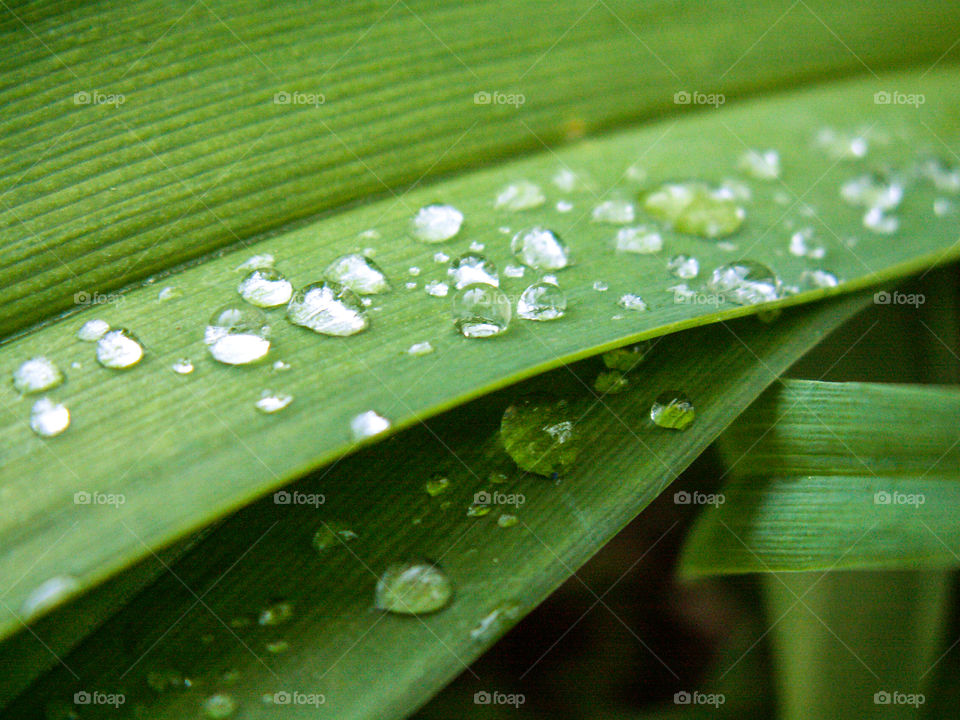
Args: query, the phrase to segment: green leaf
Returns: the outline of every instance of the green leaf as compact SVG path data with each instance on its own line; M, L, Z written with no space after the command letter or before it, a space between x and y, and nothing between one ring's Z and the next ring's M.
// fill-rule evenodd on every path
M486 392L618 345L757 311L757 307L679 302L667 288L679 281L665 269L666 257L682 252L698 257L705 273L737 256L717 243L664 230L663 254L631 257L612 251L614 228L589 221L590 210L609 187L633 197L639 190L622 177L627 166L640 158L652 184L684 177L717 182L730 175L747 146L780 149L785 182L754 183L745 226L734 238L741 253L775 268L785 284L796 284L815 263L783 252L790 232L782 222L811 223L829 254L830 269L846 281L837 288L804 292L775 303L784 306L866 286L947 261L958 253L955 222L931 216L933 189L922 184L910 190L899 212L903 228L895 243L864 231L861 211L839 201L838 184L870 166L833 160L812 146L812 138L825 126L848 128L875 114L870 161L908 168L934 128L944 129L960 99L952 73L890 75L882 80L894 86L915 83L937 101L918 109L873 104L874 81L846 83L706 113L671 124L640 129L461 177L393 200L367 205L259 243L257 251L273 253L296 287L316 280L335 256L371 245L395 290L375 300L371 330L352 338L323 338L285 322L280 310L273 311L274 355L293 366L287 373L272 372L270 366L226 368L211 360L202 342L203 328L213 309L236 297L237 266L247 255L219 257L18 338L0 348L1 365L12 370L25 358L44 353L66 369L69 383L52 393L72 411L72 427L57 439L41 440L28 428L29 403L4 385L0 440L7 488L18 500L17 512L0 517L0 577L20 578L7 592L8 610L0 616L0 633L19 627L18 612L32 590L53 576L71 576L78 590L88 588L156 548L229 513L286 482L357 447L348 427L357 414L375 409L399 430ZM546 224L570 243L575 264L558 275L571 303L567 316L553 324L516 320L505 335L486 341L464 339L455 333L447 302L404 288L410 267L421 268L416 283L445 277L445 268L432 260L439 246L417 243L407 235L411 210L437 199L455 203L468 218L462 236L440 247L454 257L476 241L501 269L513 261L502 228ZM504 183L527 177L549 188L552 174L567 166L589 182L569 195L576 211L559 213L551 204L565 195L549 189L550 205L520 214L492 211L491 201ZM94 316L133 330L148 350L140 365L124 373L98 367L91 347L75 339L80 322ZM293 404L276 416L262 416L253 407L265 387L294 395ZM121 507L74 505L77 491L123 494ZM621 309L616 298L626 292L642 294L649 307L645 313ZM186 377L170 372L171 364L184 355L192 358L198 370ZM411 358L406 349L428 339L436 349L435 355ZM503 280L504 290L515 297L532 278ZM159 302L158 291L163 285L180 289L182 297ZM842 239L855 232L860 239L854 250ZM777 204L782 193L794 193L791 205ZM608 293L592 289L598 279L609 284ZM32 492L36 477L44 478L43 492ZM383 239L359 236L374 227ZM885 146L884 133L899 140Z
M954 566L960 563L960 530L954 510L960 500L956 463L956 420L960 406L960 392L956 388L813 382L788 380L768 391L724 433L719 445L733 476L720 487L721 503L705 508L688 538L682 557L682 572L688 576L737 573L866 568L885 569Z
M258 0L107 1L64 8L16 4L1 24L5 111L0 121L0 183L4 196L0 225L0 338L69 308L76 292L107 293L219 248L244 245L270 231L377 195L397 194L425 180L533 150L563 138L696 107L673 103L677 91L723 92L728 98L812 79L918 63L929 68L952 48L960 18L955 2L911 0L897 8L911 23L875 23L855 0L811 0L798 4L753 0L732 13L722 0L686 4L575 0L544 5L534 0L463 3L408 0L357 3L303 2L284 7ZM477 92L524 96L523 105L473 102ZM287 105L273 101L277 92L290 95Z
M539 377L472 403L343 460L287 490L325 496L321 507L261 501L225 521L191 554L64 660L88 687L123 689L130 704L143 703L154 718L191 716L210 692L229 692L253 715L262 707L261 695L282 691L325 694L324 710L342 718L401 717L425 700L552 591L663 490L764 387L823 336L865 305L863 295L788 312L772 327L749 320L697 329L660 340L627 392L594 400L583 386L602 365L594 361ZM495 443L503 409L522 393L547 390L591 405L578 424L585 441L576 463L559 483L517 471ZM441 564L454 584L454 601L445 610L418 618L383 614L371 610L377 576L390 562L423 555ZM650 404L663 387L683 387L697 405L698 419L683 433L655 427L649 419ZM62 668L24 693L9 712L25 717L40 704L69 697L78 685ZM272 627L231 628L233 618L254 615L277 598L292 603L295 615L289 623ZM157 694L143 685L146 672L173 668L195 679L195 690ZM484 517L468 517L465 511L480 490L524 496L519 509L498 508ZM359 537L316 554L310 543L314 532L333 522L342 522ZM480 621L506 602L519 608L488 636L470 637ZM451 490L434 498L423 486L438 471L451 479ZM314 707L291 705L283 710L287 717L314 716ZM275 656L264 651L265 642L287 640L290 650ZM514 512L521 522L509 529L498 526L499 514ZM490 471L508 472L506 485L488 481ZM227 670L239 671L240 680L229 686L220 677Z

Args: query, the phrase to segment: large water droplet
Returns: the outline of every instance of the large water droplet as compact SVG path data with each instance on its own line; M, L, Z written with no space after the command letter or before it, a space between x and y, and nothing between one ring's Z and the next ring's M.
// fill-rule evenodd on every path
M275 307L287 303L292 295L293 289L292 284L277 270L272 268L256 269L246 276L240 283L238 287L238 292L244 300L258 307L264 308Z
M580 450L578 432L568 403L564 400L556 400L540 395L532 395L523 398L506 409L501 422L501 438L508 454L521 469L548 477L560 472L573 464Z
M450 579L437 565L425 560L415 560L407 562L391 564L379 578L375 592L375 607L392 613L414 615L433 613L443 608L452 600L453 588Z
M636 213L635 208L633 203L623 198L613 198L601 202L592 209L592 221L597 222L620 225L631 223L634 221Z
M43 356L38 356L23 362L13 373L13 384L18 391L24 394L30 394L42 392L58 386L64 381L64 375L54 362Z
M603 353L602 358L604 364L610 369L626 373L634 370L646 359L653 347L653 343L649 341L642 342L619 348Z
M516 233L511 242L511 249L516 258L525 265L534 269L547 270L558 270L569 266L569 250L559 237L551 230L540 227L533 227Z
M453 206L445 204L433 204L421 208L411 221L411 233L420 240L427 243L436 243L443 242L452 238L459 232L464 218L462 213Z
M456 329L467 338L486 338L501 334L509 327L511 316L511 305L506 295L499 289L483 283L465 286L457 292L452 300L452 313Z
M671 257L667 264L667 269L675 276L682 279L691 279L696 277L699 273L700 266L697 258L682 254Z
M389 420L371 409L356 416L352 419L350 424L351 434L355 441L360 441L364 439L369 438L384 432L390 428L391 424Z
M264 390L260 398L256 401L255 406L260 412L267 414L273 414L287 407L293 400L293 396L286 393L280 393L269 390Z
M723 296L730 301L742 305L749 305L773 301L780 297L780 282L767 266L748 260L742 260L737 262L721 266L714 270L708 283L709 289Z
M80 584L76 577L68 575L58 575L50 578L39 585L30 592L24 600L21 609L21 615L26 619L31 619L46 613L62 604L79 591Z
M237 700L231 695L224 693L217 693L210 696L203 702L202 709L204 715L212 720L219 720L230 717L237 711L239 704Z
M737 168L754 179L766 181L775 180L780 177L781 171L779 152L771 149L766 151L748 150L740 157Z
M96 353L98 362L104 367L112 369L123 369L131 367L139 363L144 353L143 348L136 336L128 330L121 328L106 332L97 342Z
M457 290L469 285L479 283L483 283L494 286L499 287L499 276L496 266L484 256L474 252L468 252L455 259L448 269L448 274L453 281Z
M77 336L81 341L88 342L97 342L104 334L110 330L110 325L101 319L92 319L84 323L78 331Z
M269 335L270 329L265 315L254 307L230 304L222 307L213 313L204 334L204 340L212 356L221 363L233 365L241 365L254 362L266 356L270 347Z
M660 232L648 226L625 227L618 231L615 240L616 251L640 254L651 254L659 252L663 246L663 240Z
M566 311L567 301L565 293L553 282L541 281L531 285L522 292L517 304L517 315L524 319L538 321L549 321L563 317Z
M501 190L496 197L494 204L494 208L515 211L532 209L543 205L546 200L544 193L538 185L528 181L519 181L508 185Z
M317 333L334 336L350 336L363 331L370 325L359 298L350 290L335 282L326 281L309 285L298 291L291 300L287 309L287 318L294 324L309 328Z
M324 277L341 285L360 295L368 295L384 293L390 290L390 286L384 273L376 263L362 254L355 253L342 256L333 261L326 269ZM419 268L416 273L410 274L419 274Z
M679 430L684 430L692 423L695 417L695 409L689 398L679 391L667 391L658 396L651 408L650 416L654 423L661 427Z
M713 189L701 182L668 183L645 197L644 208L652 215L671 224L678 231L708 238L719 238L734 234L741 226L746 216L745 210L734 200L730 192L722 189Z

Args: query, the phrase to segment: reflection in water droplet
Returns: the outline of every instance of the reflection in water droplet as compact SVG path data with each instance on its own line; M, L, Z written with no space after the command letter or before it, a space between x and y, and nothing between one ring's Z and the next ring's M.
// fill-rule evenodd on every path
M109 324L100 319L93 319L84 323L78 331L77 336L81 341L88 342L95 342L101 338L104 334L110 330Z
M689 398L679 391L667 391L658 396L651 408L650 416L654 423L661 427L679 430L684 430L692 423L695 417L695 409Z
M931 182L937 191L953 194L960 193L960 166L952 165L940 158L925 158L919 165L919 172L921 176Z
M433 259L435 263L440 264L445 264L450 260L450 256L444 252L441 251L434 254Z
M453 594L453 586L448 576L436 565L424 560L391 564L379 578L375 592L375 608L398 614L418 615L436 612L449 604Z
M391 425L390 421L373 410L369 410L356 416L351 420L350 427L352 436L355 442L375 436L389 429Z
M368 328L369 322L359 298L350 290L335 282L326 281L308 285L297 292L290 301L287 308L287 317L293 324L305 327L320 334L335 336L351 336Z
M411 221L411 233L420 240L427 243L434 243L443 242L452 238L460 231L464 218L462 213L453 206L444 204L434 204L422 207Z
M30 394L42 392L58 386L65 380L63 374L54 362L43 356L38 356L23 362L13 373L13 384L16 390L24 394Z
M467 508L466 513L467 517L483 517L490 513L492 509L488 503L480 502L474 502Z
M255 307L230 304L222 307L213 313L204 333L204 340L212 356L221 363L233 365L241 365L254 362L266 356L270 347L270 329L265 315Z
M452 313L456 329L466 338L486 338L498 335L506 331L509 326L512 312L509 298L500 290L490 285L479 283L464 287L457 292L452 301Z
M272 654L280 654L287 651L289 648L289 643L284 640L274 640L266 643L265 646L266 650Z
M617 233L615 240L616 251L640 254L651 254L659 252L663 246L663 240L661 235L657 230L646 225L622 228Z
M564 192L571 192L575 189L578 182L577 175L571 170L567 168L561 168L553 175L552 180L553 184L559 189Z
M864 158L868 151L868 141L865 133L854 133L838 131L832 128L822 128L818 133L815 139L815 144L825 151L830 158L837 160L852 160Z
M535 227L518 232L511 241L511 249L516 258L525 265L534 269L547 270L559 270L569 265L569 252L567 247L553 231L540 227Z
M510 184L503 188L497 196L494 203L494 208L515 211L521 211L535 208L544 204L546 200L545 196L539 186L529 181L519 181Z
M541 395L531 395L522 398L507 408L501 421L500 434L506 451L521 469L548 477L572 465L580 451L579 436L569 404L564 400L557 400Z
M104 367L112 369L125 369L137 365L143 356L144 351L142 346L134 334L128 330L120 328L106 332L97 342L96 353L98 362Z
M499 276L496 266L484 256L473 251L462 255L453 261L448 269L448 275L453 281L456 289L460 289L468 285L479 283L483 283L494 286L499 287Z
M389 291L390 286L384 273L374 261L361 254L354 253L339 257L330 264L325 271L324 275L326 279L337 283L360 295L380 294Z
M565 315L567 304L566 294L554 282L541 281L531 285L522 292L517 304L517 315L524 319L538 321L548 321L557 319Z

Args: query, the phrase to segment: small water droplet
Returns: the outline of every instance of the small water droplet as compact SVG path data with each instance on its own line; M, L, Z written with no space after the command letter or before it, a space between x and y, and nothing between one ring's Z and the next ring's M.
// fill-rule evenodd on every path
M612 370L617 370L621 372L630 372L637 368L638 365L644 361L652 349L653 345L650 341L642 342L619 348L603 353L602 360L607 367Z
M434 352L434 346L428 341L424 341L422 342L414 343L408 348L407 353L412 356L422 356Z
M521 211L535 208L544 204L546 200L544 193L538 185L528 181L519 181L508 185L501 190L496 197L494 204L494 208L515 211Z
M275 307L287 303L292 295L293 289L292 284L277 270L273 268L265 268L252 271L238 284L238 292L245 301L258 307L265 308Z
M248 364L259 360L266 356L270 347L270 328L264 314L255 307L230 304L222 307L213 313L204 333L204 340L212 357L222 363L232 365Z
M507 408L501 421L500 433L506 451L521 469L549 477L572 465L579 453L579 436L569 404L564 400L556 400L540 395L530 395L521 399Z
M626 169L625 174L626 179L636 184L644 184L648 178L648 171L638 162L633 164L632 164Z
M508 329L512 313L510 301L502 291L488 284L480 283L466 286L456 292L452 302L452 313L456 329L466 338L487 338L501 334Z
M286 622L292 618L293 614L293 605L287 601L277 601L262 610L258 617L258 624L262 626L275 626Z
M874 172L858 176L847 181L841 186L840 193L843 199L851 205L884 211L896 208L903 199L903 184L897 179L885 173Z
M552 180L553 184L559 189L564 192L572 192L576 187L578 183L577 175L571 170L567 168L561 168L553 175Z
M13 373L13 384L16 390L24 394L32 394L42 392L57 387L65 380L62 372L53 361L43 356L37 356L23 362Z
M936 217L945 217L954 213L956 208L954 204L950 199L937 197L933 203L933 211Z
M807 289L836 287L840 282L836 275L829 271L817 269L818 270L804 271L801 275L801 282Z
M511 241L511 249L515 257L523 264L534 269L547 270L558 270L569 266L569 250L559 237L551 230L540 227L535 227L518 232Z
M308 328L320 334L335 336L351 336L367 329L369 322L359 298L350 290L331 280L309 285L296 292L287 307L287 317L293 324Z
M341 256L334 260L325 270L324 277L360 295L368 295L384 293L391 289L384 273L374 261L362 254L354 253Z
M594 384L594 389L599 393L603 395L609 395L621 393L629 387L629 382L626 376L622 372L615 370L607 370L599 373L596 378Z
M770 149L765 151L753 150L748 150L740 157L737 167L742 172L757 180L768 181L779 179L781 171L780 157L778 151Z
M284 640L274 640L266 643L265 646L266 650L272 654L280 654L287 651L289 648L289 643Z
M255 406L260 412L267 414L273 414L287 407L293 401L293 396L286 393L279 393L268 390L264 390L260 398L256 401Z
M432 297L447 297L449 290L449 286L444 282L437 280L432 280L424 285L425 292Z
M921 176L931 182L937 191L953 194L960 193L960 167L949 164L941 158L932 157L924 159L919 165L919 172Z
M621 228L616 234L615 245L617 251L639 254L651 254L659 252L663 246L663 240L661 234L657 230L645 225Z
M564 200L558 200L555 206L556 210L561 213L567 213L573 210L574 206L571 202Z
M343 523L335 521L331 521L326 523L315 532L312 542L314 549L321 553L332 548L338 547L344 544L357 539L358 535Z
M59 575L50 578L39 585L28 594L21 607L21 614L25 620L34 618L47 612L61 605L80 590L80 584L76 577L69 575Z
M456 289L460 289L468 285L479 283L483 283L494 286L499 288L499 276L496 266L484 256L474 252L469 252L462 255L453 261L448 269L448 275L453 281Z
M789 243L788 250L792 256L814 259L822 259L825 255L825 248L821 245L809 243L815 234L812 228L803 228L792 234Z
M100 319L92 319L84 323L78 331L77 336L81 341L88 342L97 342L104 334L110 330L110 325L106 322Z
M885 235L895 234L899 227L899 219L893 215L887 215L880 207L872 207L863 215L863 224L865 228L875 233Z
M519 519L516 515L504 513L498 517L497 523L500 528L509 528L518 525Z
M441 251L434 254L433 259L435 263L439 264L443 264L449 262L450 256L444 252Z
M681 254L670 258L667 264L667 269L675 276L681 279L691 279L696 277L699 273L700 268L698 259L687 255Z
M225 693L217 693L208 697L203 703L202 708L204 715L212 720L218 720L232 716L238 710L239 704L233 696Z
M161 693L171 690L182 689L192 684L189 680L185 678L181 672L171 668L149 671L146 675L146 682L149 687L156 692Z
M431 497L435 497L445 492L449 489L451 484L449 478L441 474L434 474L425 484L425 490Z
M418 283L414 281L410 281L405 283L405 289L409 290L413 290L417 289L418 285Z
M600 280L595 280L592 285L593 290L600 292L607 292L609 288L609 284L604 281Z
M457 235L461 228L464 217L462 213L453 206L445 204L433 204L421 208L411 221L411 233L420 240L427 243L437 243L446 241Z
M500 636L521 615L521 606L517 603L510 601L498 606L483 618L470 632L471 638L477 641L486 642Z
M181 358L172 363L171 368L174 373L181 375L186 375L192 373L195 369L192 361L188 358Z
M708 283L709 289L723 296L730 301L742 305L749 305L773 301L780 297L780 284L778 279L767 266L748 260L742 260L737 262L721 266L714 270Z
M591 216L594 222L622 225L634 222L636 211L633 203L623 198L613 198L601 202L593 208Z
M848 160L861 159L867 155L869 144L865 133L855 133L838 131L832 128L823 128L816 133L815 144L825 151L828 156L836 160Z
M641 312L647 310L647 305L643 299L638 295L631 293L626 293L618 299L617 304L624 309Z
M738 180L727 178L722 181L721 186L721 192L728 195L733 199L742 202L749 202L752 198L752 192L749 186Z
M563 317L566 311L567 303L566 295L555 283L544 280L531 285L522 292L517 304L517 315L524 319L538 321L549 321Z
M745 211L732 197L728 190L711 188L702 182L688 182L684 183L667 183L645 197L644 208L655 217L669 223L678 231L707 238L721 238L732 234L741 228L746 216Z
M253 270L269 268L273 267L275 262L274 256L270 253L256 254L235 268L237 272L249 271Z
M651 420L660 427L679 430L684 430L692 423L695 417L695 409L689 398L678 391L668 391L659 395L653 404L650 411Z
M369 438L384 432L389 429L391 425L390 421L373 410L369 410L358 415L352 419L350 424L351 434L354 440L358 441Z
M375 608L393 613L415 615L436 612L448 605L453 595L453 587L449 578L437 565L425 560L415 560L390 565L379 578L375 592Z
M136 336L128 330L121 328L107 331L97 342L96 353L98 362L104 367L112 369L126 369L139 363L144 353L143 348Z
M273 363L272 367L273 371L279 372L288 370L292 367L290 364L281 360L278 360Z
M511 278L521 278L524 276L526 269L523 265L518 265L508 264L504 269L504 276Z
M179 298L183 296L183 292L178 288L171 286L167 286L160 290L157 297L158 301L163 302Z
M493 471L488 476L488 482L495 484L503 484L508 481L508 477L505 473Z
M492 509L489 504L481 502L475 502L467 507L466 514L467 517L483 517L490 513L491 509Z

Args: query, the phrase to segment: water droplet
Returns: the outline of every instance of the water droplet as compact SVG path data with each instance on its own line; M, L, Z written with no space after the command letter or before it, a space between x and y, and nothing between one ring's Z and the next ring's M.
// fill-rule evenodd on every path
M176 299L183 296L183 292L179 288L168 286L161 289L158 293L157 299L161 302L165 302L171 300Z
M305 327L320 334L335 336L350 336L363 331L370 325L359 298L350 290L331 280L306 286L294 295L287 308L287 317L293 324Z
M727 178L722 181L721 186L721 192L728 194L733 199L742 202L749 202L752 198L752 192L749 186L738 180Z
M553 282L541 281L531 285L522 292L517 304L517 315L524 319L538 321L549 321L563 317L566 311L567 301L565 293Z
M469 252L462 255L453 261L448 269L448 275L453 281L456 289L460 289L468 285L479 283L483 283L494 286L499 288L499 276L496 266L484 256L473 252Z
M435 263L439 264L443 264L449 262L450 256L444 252L441 251L434 254L433 259Z
M865 157L868 151L868 141L865 133L840 132L832 128L822 128L818 133L815 139L815 144L825 151L830 158L837 160L843 160L860 159Z
M507 482L508 478L506 474L501 472L497 472L493 471L488 476L488 482L495 484L503 484Z
M515 515L506 513L502 513L498 518L497 523L499 527L503 528L507 528L512 527L518 524L519 518Z
M161 693L171 690L180 689L187 687L192 684L190 680L184 678L183 674L174 669L168 668L166 669L149 671L146 675L146 682L149 687L156 692Z
M58 575L50 578L39 585L28 594L21 607L21 614L25 620L34 618L47 612L61 605L80 590L80 583L75 577L68 575Z
M619 348L603 353L602 358L603 362L609 369L624 372L629 372L635 369L648 355L652 349L653 345L650 341L642 342Z
M661 234L655 229L645 226L626 227L619 230L616 235L615 242L616 251L640 254L651 254L659 252L663 246L663 240Z
M63 374L54 362L43 356L38 356L23 362L13 373L13 383L16 390L24 394L32 394L42 392L58 386L65 380Z
M960 167L950 165L941 158L927 158L919 164L919 172L921 176L933 183L936 190L947 193L954 194L960 193Z
M742 260L737 262L721 266L714 270L708 283L709 289L723 296L730 301L742 305L749 305L773 301L780 297L780 284L773 271L764 265L748 260Z
M547 270L559 270L569 265L569 250L559 237L552 231L538 226L518 232L511 241L511 249L516 258L525 265L534 269Z
M97 342L104 334L110 330L110 325L106 322L100 319L92 319L84 323L78 331L77 336L81 341L88 342Z
M279 393L268 390L264 390L261 395L260 399L256 400L255 407L261 412L267 414L271 414L279 411L287 407L293 401L293 396L285 393Z
M849 204L883 211L893 209L899 205L903 197L903 186L901 182L885 173L874 172L855 177L843 184L840 191L842 198Z
M563 470L573 464L579 452L579 438L569 405L565 400L556 400L540 395L531 395L523 398L507 408L501 421L501 438L508 454L521 469L548 477Z
M544 204L546 200L545 196L539 186L529 181L519 181L510 184L503 188L496 197L494 204L494 208L515 211L521 211L535 208Z
M561 213L567 213L573 210L574 206L571 202L564 200L558 200L555 206L556 210Z
M202 708L204 715L212 720L218 720L232 716L237 710L239 705L236 699L231 695L224 693L217 693L208 697L203 703Z
M445 282L434 280L427 283L424 288L427 294L433 297L446 297L449 291L449 287Z
M490 513L491 509L492 509L489 504L481 502L474 502L467 508L466 513L467 517L483 517Z
M596 378L594 384L594 389L599 393L603 395L609 395L621 393L629 387L629 382L625 375L621 372L616 370L607 370L599 373Z
M626 293L618 299L617 304L624 309L641 312L647 310L647 305L643 299L638 295L631 293Z
M277 372L289 370L292 366L290 364L281 360L278 360L273 363L272 367L273 371L277 371Z
M358 535L343 523L331 521L319 528L314 535L312 542L314 549L321 553L332 548L337 547L357 539Z
M592 287L595 291L600 292L607 292L609 288L609 284L601 280L597 280L593 282Z
M460 231L464 217L462 213L453 206L445 204L434 204L422 207L411 221L411 230L414 236L425 243L436 243L443 242L452 238Z
M236 268L236 272L240 272L274 267L275 261L274 255L267 253L255 255L251 257Z
M422 270L417 266L412 266L408 268L408 274L413 277L419 276Z
M181 375L186 375L192 373L195 369L192 361L188 358L181 358L172 363L171 368L174 373Z
M435 497L447 491L451 485L449 478L441 474L436 474L427 481L425 485L425 490L431 497Z
M873 232L879 234L888 235L893 234L899 229L899 220L896 216L888 215L879 207L872 207L863 215L863 223L864 227Z
M429 341L424 341L422 342L414 343L408 348L407 353L412 356L422 356L434 352L434 348Z
M379 578L375 592L375 608L393 613L415 615L435 612L445 607L451 600L453 593L452 583L446 574L436 565L426 560L416 560L390 565Z
M482 619L470 632L471 638L477 641L486 642L498 637L506 631L521 614L521 606L514 602L507 602L497 607Z
M687 396L677 391L668 391L659 395L651 407L650 416L654 423L661 427L679 430L684 430L692 423L695 417L695 410L693 404Z
M804 271L801 275L801 282L807 289L836 287L840 282L835 274L829 271L817 269L818 270Z
M368 295L384 293L391 289L384 273L375 262L363 255L355 253L338 257L325 270L324 277L360 295Z
M121 328L107 331L97 342L96 353L98 362L104 367L112 369L126 369L139 363L144 353L143 348L136 336L128 330Z
M670 258L667 264L667 269L675 276L682 279L691 279L696 277L699 273L700 268L698 259L687 255L681 254Z
M511 317L511 304L506 295L499 289L484 283L465 286L455 294L452 303L452 313L456 329L466 338L485 338L499 335L508 329Z
M648 171L638 162L631 165L626 169L625 174L626 179L636 184L644 184L648 178Z
M955 206L953 202L946 198L937 197L933 203L933 212L938 217L944 217L953 214L955 211Z
M524 276L526 269L523 265L516 265L508 264L504 269L504 276L511 278L521 278Z
M810 244L814 232L812 228L804 228L792 234L790 240L788 248L789 254L799 257L804 257L814 259L822 259L826 253L825 249L822 245Z
M730 235L739 230L746 216L745 210L731 197L731 193L722 189L713 189L701 182L665 184L645 198L644 207L653 216L669 223L678 231L708 238L718 238Z
M290 602L284 601L277 601L262 610L258 617L258 624L262 626L275 626L286 622L292 618L293 614L293 606Z
M763 151L749 150L742 155L738 162L738 169L753 178L759 180L767 181L779 179L781 173L780 158L778 151L772 149Z
M230 304L222 307L213 313L204 333L204 340L212 356L221 363L233 365L241 365L254 362L266 356L270 347L269 335L271 330L265 315L254 307Z
M601 202L592 209L592 220L596 222L620 225L627 224L633 222L635 218L635 208L633 203L623 198L613 198Z
M241 297L247 302L258 307L265 308L274 307L284 304L289 301L293 290L292 284L278 271L273 268L264 268L256 270L245 276L238 286L237 290Z
M572 192L576 187L578 183L577 175L571 170L567 168L561 168L553 175L552 180L553 184L559 189L564 192Z
M289 643L284 640L274 640L266 643L265 646L266 650L272 654L280 654L287 651L289 648Z
M351 420L350 427L352 436L355 441L359 441L382 433L389 429L391 425L390 421L373 410L369 410L356 416Z

